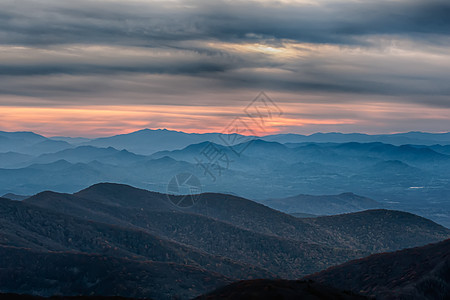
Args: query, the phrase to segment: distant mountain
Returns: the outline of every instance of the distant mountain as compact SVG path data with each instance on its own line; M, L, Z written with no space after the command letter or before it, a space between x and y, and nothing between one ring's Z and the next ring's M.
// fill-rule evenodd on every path
M391 144L399 146L407 144L426 145L442 144L445 145L450 144L450 133L436 133L414 132L409 132L405 133L372 135L357 133L351 133L347 134L341 133L317 133L309 135L289 134L281 134L265 136L261 138L268 141L273 141L281 143L319 142L320 143L325 142L342 143L355 142L364 143L379 142Z
M29 133L7 133L0 137L0 193L33 194L43 190L52 190L71 193L84 187L100 182L117 182L166 193L169 180L181 173L191 173L199 179L203 191L225 193L231 192L242 197L253 199L281 199L301 194L316 195L331 195L350 192L372 198L388 208L411 211L450 227L450 204L447 200L450 193L450 172L450 156L446 151L448 145L393 145L378 141L334 143L329 141L334 137L348 136L340 134L320 134L312 136L323 137L325 142L305 142L290 144L283 144L254 137L245 137L238 135L222 135L218 133L194 134L165 130L143 130L134 133L86 141L82 147L67 144L67 141L57 141ZM444 140L449 134L408 133L393 136L407 136L411 138L427 137L434 140ZM56 168L54 163L63 160L72 164ZM233 148L224 146L228 138L233 142ZM354 135L359 138L367 135ZM21 154L30 151L28 156Z
M370 299L351 292L343 291L321 284L311 281L307 281L267 280L261 279L259 280L254 280L237 282L221 288L202 296L195 298L195 300L245 300L250 299L271 300L275 299L294 300L302 299L317 300L327 299L332 300Z
M36 143L44 141L47 139L46 137L36 134L32 132L10 132L0 131L0 137L6 138L13 141L18 141L24 143Z
M72 164L64 160L60 160L47 164L34 164L24 168L14 169L0 169L0 194L10 193L21 194L33 194L43 190L51 189L58 191L75 191L87 185L97 183L99 178L114 181L113 177L109 176L107 166L98 167L94 165L80 164Z
M293 213L302 213L316 215L330 215L347 213L360 211L377 208L381 208L381 204L369 198L356 195L352 193L344 193L337 195L325 195L321 196L305 195L299 195L287 198L262 200L261 203L278 210L292 214Z
M30 197L30 196L17 195L12 193L8 193L2 196L2 198L4 198L12 200L21 201L26 199Z
M103 149L95 148L95 151L86 151L85 155L78 149L70 149L54 155L50 154L28 162L56 160L50 163L36 163L15 169L0 168L0 194L10 193L21 194L34 194L44 190L53 190L61 192L73 192L102 181L127 183L139 187L145 187L160 191L167 191L167 185L170 179L175 175L182 172L190 172L201 176L201 169L193 164L177 161L171 158L165 157L153 160L133 154L125 150ZM64 159L55 160L64 157L73 161L73 164ZM85 163L75 161L90 161ZM101 156L100 152L104 152L104 156Z
M418 168L412 167L409 165L399 160L388 160L386 161L382 161L375 164L365 169L363 169L364 172L371 173L379 173L383 171L391 173L400 174L404 175L413 173L422 172L424 172Z
M153 130L145 129L131 133L96 139L83 143L86 145L90 145L98 147L113 147L120 150L125 149L138 154L149 155L158 151L182 149L190 145L209 141L217 143L223 143L219 133L207 133L203 134L191 133L186 133L178 131L174 131L163 129ZM232 136L237 136L239 141L242 136L235 134Z
M1 153L0 154L0 168L15 168L29 161L33 158L33 156L15 152L11 152Z
M32 145L25 147L24 147L18 150L19 152L35 156L47 153L51 153L64 150L66 149L73 148L73 145L70 144L64 141L58 141L47 139L45 140Z
M144 156L137 155L126 150L119 151L112 147L104 148L99 148L91 146L79 146L79 147L68 149L54 153L50 153L41 155L32 161L34 163L50 163L59 160L65 160L71 163L88 163L95 160L102 163L106 163L114 165L128 165L148 158Z
M8 132L0 131L0 152L22 152L19 150L25 149L33 145L48 140L45 137L31 132Z
M434 146L430 146L430 148L437 152L448 155L450 155L450 145L432 145Z
M359 292L365 295L374 296L378 299L434 299L447 299L450 294L450 239L442 242L421 247L403 250L391 253L376 254L365 258L349 262L344 264L307 277L309 279L341 288Z
M311 214L303 213L290 213L290 215L291 215L298 218L312 218L317 217L319 216Z
M54 136L49 138L52 140L59 141L63 141L73 145L78 145L82 143L88 142L93 139L91 139L82 137L68 137L58 136Z
M418 148L410 145L394 146L390 144L378 143L345 143L332 148L339 154L348 155L353 155L355 154L360 155L364 154L371 157L380 158L384 160L398 160L413 164L422 164L432 165L438 163L450 161L450 156L439 153L429 148Z

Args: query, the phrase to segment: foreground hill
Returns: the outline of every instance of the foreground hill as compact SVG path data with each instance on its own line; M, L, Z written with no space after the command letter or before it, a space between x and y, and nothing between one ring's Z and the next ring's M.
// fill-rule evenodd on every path
M426 299L430 300L447 299L450 294L450 239L435 244L388 253L377 254L337 266L297 281L277 280L252 280L233 283L195 299L330 299L366 299L365 297L352 293L361 293L370 299L387 300ZM328 286L334 286L347 291L339 291Z
M449 230L429 220L410 214L396 211L374 210L336 216L300 219L246 199L230 195L208 193L197 195L197 201L193 207L183 208L173 205L174 197L120 184L101 183L73 194L43 192L21 201L0 199L0 246L7 250L0 260L0 271L15 272L19 285L11 281L0 281L0 292L31 293L50 296L50 292L37 288L46 281L51 287L67 286L68 291L92 276L89 268L77 271L71 281L78 284L71 286L65 276L68 271L64 268L50 269L59 264L71 264L71 260L84 261L87 254L115 261L119 264L124 260L135 266L146 264L148 279L157 282L158 299L165 299L163 295L169 294L183 298L198 296L230 281L259 278L275 278L296 279L348 261L366 256L371 253L401 249L439 241L450 237ZM42 281L27 286L28 269L13 265L19 259L23 259L22 265L39 263L31 257L39 257L39 261L52 262L47 273L42 273ZM140 289L142 276L137 276L134 281L131 277L123 281L124 289L136 288L143 297L155 297L146 288ZM100 277L100 281L94 284L89 280L83 291L104 294L101 289L89 290L108 282L109 277ZM103 270L102 259L92 261L90 267L95 270ZM175 273L169 264L186 267L190 270ZM205 274L201 278L195 274ZM38 265L36 272L43 266ZM199 272L190 272L191 268Z
M115 226L103 223L84 220L63 214L56 213L22 202L0 199L0 224L2 228L0 239L0 245L27 248L45 252L58 251L71 251L87 253L93 253L142 261L147 260L185 264L218 272L232 278L270 276L269 272L255 268L250 265L233 261L224 257L214 256L189 246L165 239L138 228Z
M104 296L58 296L44 297L31 295L21 294L6 293L2 293L1 295L0 293L0 299L9 300L134 300L136 299L116 296L110 296L112 297ZM146 299L145 300L151 300L148 298L144 298ZM139 300L144 300L143 298Z
M325 244L326 234L305 223L299 221L294 217L280 213L245 199L240 199L250 209L261 208L265 212L247 216L254 218L252 226L244 226L243 221L245 209L233 202L234 196L227 201L226 195L208 195L209 216L178 208L169 201L166 195L133 188L125 185L99 184L73 195L45 192L34 196L22 203L8 203L10 205L34 207L37 211L43 210L61 216L72 214L72 218L85 220L79 224L97 222L106 223L123 228L142 231L151 236L173 241L216 256L239 262L243 269L242 276L271 276L267 273L262 272L261 269L267 269L280 277L295 278L320 270L324 267L340 263L350 259L364 256L369 252L335 247ZM240 274L237 270L224 271L216 267L217 271L230 276ZM313 243L313 231L324 239L321 244ZM244 266L249 263L261 270L252 274ZM4 216L11 223L23 226L10 214ZM303 228L309 228L310 237L306 239L300 235ZM105 229L99 225L94 229L88 229L101 235ZM221 204L229 208L222 210L221 220L212 207L221 212ZM33 226L27 227L27 231L39 227L39 218ZM298 227L291 230L282 230L285 225ZM298 240L290 239L284 232L297 236ZM50 223L55 223L55 216L49 216ZM194 254L185 253L186 260ZM242 210L242 216L233 212ZM113 236L107 239L110 244L113 240ZM61 238L49 236L51 240ZM13 244L17 246L27 246L22 244ZM127 250L137 254L136 250ZM264 231L264 223L268 229ZM216 206L213 201L219 201ZM236 222L231 222L233 217ZM267 219L263 220L264 215Z
M364 249L370 251L391 251L443 240L449 237L450 230L422 217L403 212L383 210L375 210L359 213L311 219L299 219L249 200L231 195L207 193L198 196L197 204L189 208L181 208L172 204L167 195L134 188L126 185L104 183L95 185L72 195L53 193L35 195L24 202L61 213L103 222L139 227L173 239L183 238L183 242L198 240L198 236L204 236L206 224L208 228L218 227L215 232L222 228L237 228L242 232L255 232L261 235L293 240L305 243L326 245L338 248ZM187 232L183 225L191 229L192 233ZM211 237L217 236L212 230ZM187 223L180 226L181 220ZM197 223L204 226L192 226Z
M111 297L105 296L57 296L45 297L22 294L4 293L0 295L0 299L11 300L137 300L135 299L126 297L112 296ZM144 298L146 299L145 300L151 300L148 298ZM143 298L139 300L144 300Z
M389 253L377 254L341 265L307 277L309 279L372 296L376 296L377 299L447 299L450 294L450 239L442 242L421 247Z
M231 280L219 274L183 264L168 263L149 261L137 261L107 256L57 252L43 253L22 249L0 246L0 278L2 278L0 290L4 293L19 291L23 294L37 294L41 296L64 295L92 295L115 296L138 298L171 299L175 295L183 299L188 299L202 292L210 290L218 285L230 283Z
M371 252L378 252L391 251L428 244L437 235L440 237L436 241L444 240L449 230L427 219L419 217L413 214L405 212L381 209L354 213L305 219L303 221L319 226L324 230L339 232L349 232L353 238L357 240L361 248Z
M277 299L292 300L302 299L315 300L321 300L325 299L334 300L346 300L369 299L365 297L351 292L343 291L324 285L309 281L265 280L252 280L233 283L225 287L220 288L213 292L196 298L195 300L217 300L221 299L238 300L254 299L269 300Z

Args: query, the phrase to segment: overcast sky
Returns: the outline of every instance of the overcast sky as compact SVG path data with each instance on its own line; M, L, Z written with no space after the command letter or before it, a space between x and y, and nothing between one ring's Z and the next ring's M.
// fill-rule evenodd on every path
M47 135L97 136L128 132L144 128L164 128L194 132L221 131L237 116L245 117L244 109L260 91L265 91L283 111L283 115L266 124L266 128L254 128L259 133L291 132L304 133L338 131L347 132L389 133L415 130L439 132L450 131L450 1L335 1L145 1L62 1L58 0L24 1L1 0L0 5L0 131L30 130Z

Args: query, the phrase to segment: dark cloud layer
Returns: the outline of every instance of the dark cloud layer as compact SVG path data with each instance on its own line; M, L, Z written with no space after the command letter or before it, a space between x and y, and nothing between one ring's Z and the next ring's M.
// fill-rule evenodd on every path
M390 34L430 39L430 35L450 35L450 3L446 1L413 1L380 1L360 2L352 1L339 3L326 1L319 5L280 5L261 2L226 1L142 2L81 1L72 2L60 1L1 1L0 24L2 43L25 45L42 45L70 43L101 43L127 45L158 46L165 43L169 46L182 40L195 40L216 39L220 40L289 39L303 42L320 43L357 44L362 42L358 38L365 35Z
M330 96L330 101L366 101L368 95L387 96L392 96L403 101L433 106L450 107L448 82L450 75L448 47L450 43L450 1L322 1L312 4L259 1L135 1L19 1L5 0L0 3L0 104L11 104L8 95L53 99L58 99L61 104L72 103L75 97L79 103L91 104L94 97L99 104L140 103L149 95L162 99L168 94L208 93L235 90L268 90L293 93L310 92L349 95L345 97ZM152 78L155 83L147 84L137 81L137 76L160 75L159 79Z

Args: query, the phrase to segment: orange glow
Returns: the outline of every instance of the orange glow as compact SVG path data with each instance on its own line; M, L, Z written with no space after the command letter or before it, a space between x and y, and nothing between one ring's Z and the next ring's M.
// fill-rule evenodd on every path
M349 125L370 127L381 123L384 119L389 118L393 120L425 119L446 120L450 119L450 110L438 108L429 108L425 111L422 106L407 104L377 103L355 104L301 103L277 102L283 111L283 115L269 120L265 120L265 128L259 128L252 119L246 116L242 107L218 106L178 106L160 105L138 106L97 106L75 107L26 107L6 106L0 107L0 130L9 131L31 131L48 136L54 136L58 135L94 137L127 133L146 128L158 129L164 128L192 133L221 132L237 117L241 118L251 129L255 134L264 135L276 133L295 132L306 133L304 129L310 126L328 126L333 130L334 126Z

